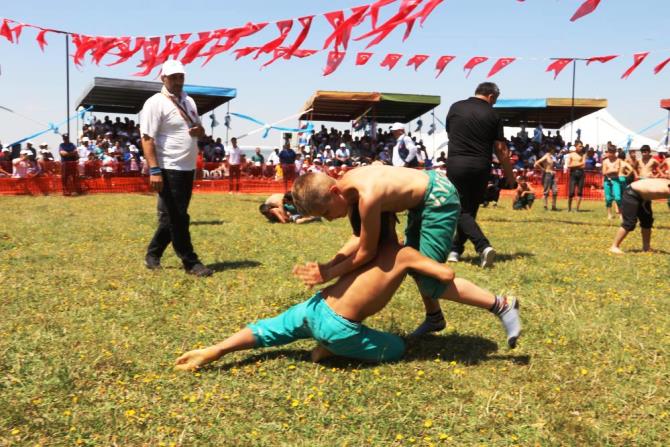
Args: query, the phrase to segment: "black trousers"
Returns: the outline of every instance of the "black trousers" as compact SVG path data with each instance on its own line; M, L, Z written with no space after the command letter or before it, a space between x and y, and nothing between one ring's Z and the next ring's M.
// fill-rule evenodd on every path
M189 229L190 219L187 211L191 198L195 171L183 171L162 169L163 187L159 194L157 207L158 213L158 227L147 249L147 255L160 258L171 242L177 255L181 260L185 268L189 269L199 261L198 257L193 248Z
M447 176L454 185L459 193L461 205L461 214L459 218L456 234L452 246L452 251L463 254L465 243L469 240L473 243L477 252L481 252L491 244L477 223L476 219L479 207L484 202L488 180L490 176L490 164L478 166L455 160L448 160L447 169Z

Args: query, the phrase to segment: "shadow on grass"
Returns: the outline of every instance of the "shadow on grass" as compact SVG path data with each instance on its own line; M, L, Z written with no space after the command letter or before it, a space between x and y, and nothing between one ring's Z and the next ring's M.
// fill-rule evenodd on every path
M225 221L221 220L211 220L207 221L194 221L189 224L192 225L197 226L200 225L221 225L225 223Z
M584 222L567 220L543 218L533 219L526 219L516 220L501 218L489 217L491 218L478 219L478 221L488 222L509 223L540 224L538 223L547 224L545 223L554 224L561 224L581 226L616 228L613 224L604 222L602 223Z
M530 355L492 354L498 351L498 344L482 337L453 333L448 335L430 335L424 336L419 339L407 341L406 353L399 363L418 360L433 361L439 357L443 361L449 362L454 361L464 365L477 365L485 361L507 361L519 365L530 365ZM220 371L226 371L263 361L284 358L299 362L310 362L310 350L278 349L249 356L242 360L221 365L202 368ZM367 363L342 357L332 357L321 362L322 366L349 369L363 369L378 367L378 363Z
M507 262L512 261L517 259L534 257L535 254L527 252L518 252L514 253L496 253L495 259L495 263ZM476 264L480 264L480 259L479 255L474 256L471 255L467 256L463 256L460 258L462 262L468 262Z
M665 250L652 248L651 253L652 254L670 255L670 252L669 252ZM627 253L644 254L650 253L645 251L641 249L632 249L627 251Z
M253 260L238 260L236 261L228 261L213 263L208 265L209 268L216 272L221 272L221 271L237 269L251 268L256 267L261 265L261 263L257 261Z

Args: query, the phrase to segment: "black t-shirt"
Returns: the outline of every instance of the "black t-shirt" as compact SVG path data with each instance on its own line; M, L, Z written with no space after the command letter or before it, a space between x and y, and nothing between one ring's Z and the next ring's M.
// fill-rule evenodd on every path
M455 159L461 162L476 165L480 164L490 166L495 141L504 141L503 124L502 120L487 101L476 97L471 98L454 103L447 114L446 127L449 139L448 148L448 163Z

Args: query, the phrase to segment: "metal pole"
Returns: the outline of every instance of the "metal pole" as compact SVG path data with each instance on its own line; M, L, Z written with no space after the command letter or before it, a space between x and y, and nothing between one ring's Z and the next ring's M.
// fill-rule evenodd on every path
M670 108L668 111L668 117L666 129L666 132L665 145L667 149L670 143Z
M575 99L575 95L576 73L576 58L573 61L573 68L572 91L571 114L571 141L574 146L574 119Z
M70 133L70 123L69 119L70 109L70 87L69 64L69 36L66 32L65 36L66 70L66 110L67 130L68 136Z

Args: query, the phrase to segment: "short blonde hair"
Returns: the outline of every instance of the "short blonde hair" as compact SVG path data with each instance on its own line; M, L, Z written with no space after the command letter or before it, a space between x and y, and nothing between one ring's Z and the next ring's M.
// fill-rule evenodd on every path
M299 213L305 216L312 216L317 214L323 212L329 201L329 189L335 184L335 180L326 174L322 173L311 172L298 177L294 183L292 188L292 192L294 203Z

